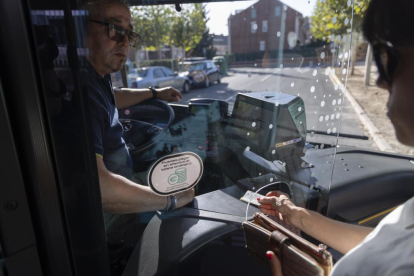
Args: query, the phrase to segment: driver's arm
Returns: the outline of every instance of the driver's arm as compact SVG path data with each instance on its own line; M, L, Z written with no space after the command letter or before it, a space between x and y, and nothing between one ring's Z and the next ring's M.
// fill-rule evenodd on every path
M116 101L116 107L119 109L128 108L126 107L132 106L141 102L148 99L152 99L153 95L152 91L148 89L137 89L124 88L120 89L114 90L114 93ZM157 98L169 102L176 102L183 98L182 97L179 91L171 87L166 87L164 88L160 88L156 89L157 93Z
M167 204L167 197L158 195L151 191L148 187L134 183L126 178L108 171L101 157L96 157L97 166L99 178L103 209L106 212L114 214L120 214L135 213L161 210L165 208ZM194 189L192 189L187 191L175 194L177 198L177 208L181 207L192 201L194 197Z

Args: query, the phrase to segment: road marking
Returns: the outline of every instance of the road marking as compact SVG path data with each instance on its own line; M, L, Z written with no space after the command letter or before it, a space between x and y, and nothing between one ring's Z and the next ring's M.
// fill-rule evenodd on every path
M373 138L373 140L378 147L382 151L391 152L395 152L381 134L377 127L374 124L368 116L363 109L355 99L351 93L345 88L344 93L347 99L350 103L359 117L359 118L362 123L367 129L370 134ZM330 80L339 86L343 85L342 81L337 77L335 73L333 73L330 67L328 67Z
M266 80L272 76L273 75L269 75L265 77L260 80L262 82Z
M300 73L304 73L310 71L311 69L310 68L306 68L302 69L303 68L297 68L296 71Z

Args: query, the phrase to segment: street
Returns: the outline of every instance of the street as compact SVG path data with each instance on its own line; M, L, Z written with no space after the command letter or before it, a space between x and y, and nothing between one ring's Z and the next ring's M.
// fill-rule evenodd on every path
M238 93L271 92L279 92L299 96L304 100L307 118L307 127L308 131L314 131L321 134L309 133L306 140L327 144L349 145L369 149L377 149L371 140L366 140L340 137L338 143L333 133L349 134L359 136L368 136L351 105L345 100L344 102L343 92L340 87L334 85L329 76L326 68L308 68L243 68L231 69L228 76L223 77L221 84L213 84L208 88L192 88L189 93L183 95L183 100L178 104L186 104L193 98L214 98L228 102L231 111ZM341 72L336 73L339 75L347 76Z

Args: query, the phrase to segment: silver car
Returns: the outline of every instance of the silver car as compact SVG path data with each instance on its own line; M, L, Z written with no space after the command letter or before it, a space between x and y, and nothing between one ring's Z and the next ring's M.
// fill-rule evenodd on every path
M180 76L167 67L157 66L152 67L144 67L135 69L136 73L130 74L127 75L128 83L129 88L145 88L150 86L159 88L164 87L171 86L175 88L183 93L189 92L190 88L190 82L188 78L183 76Z

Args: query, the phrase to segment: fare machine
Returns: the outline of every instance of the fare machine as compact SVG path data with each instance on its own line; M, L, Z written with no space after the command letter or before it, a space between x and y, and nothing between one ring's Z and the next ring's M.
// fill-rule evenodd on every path
M249 190L254 191L270 183L278 183L269 190L279 189L289 194L297 205L318 210L325 207L329 188L320 186L320 179L314 177L317 171L325 166L315 167L310 161L317 152L311 150L306 154L307 149L313 149L313 145L306 143L307 129L305 107L303 99L299 97L281 93L265 92L263 93L247 93L238 95L235 102L229 127L227 132L233 145L239 148L240 163L249 174L248 178L239 180L237 185L242 186Z
M285 162L289 159L294 158L299 158L302 156L306 138L306 119L305 108L303 100L299 97L281 93L268 92L264 93L260 93L238 94L232 114L232 118L230 126L230 133L240 146L260 157L270 161L280 161Z

